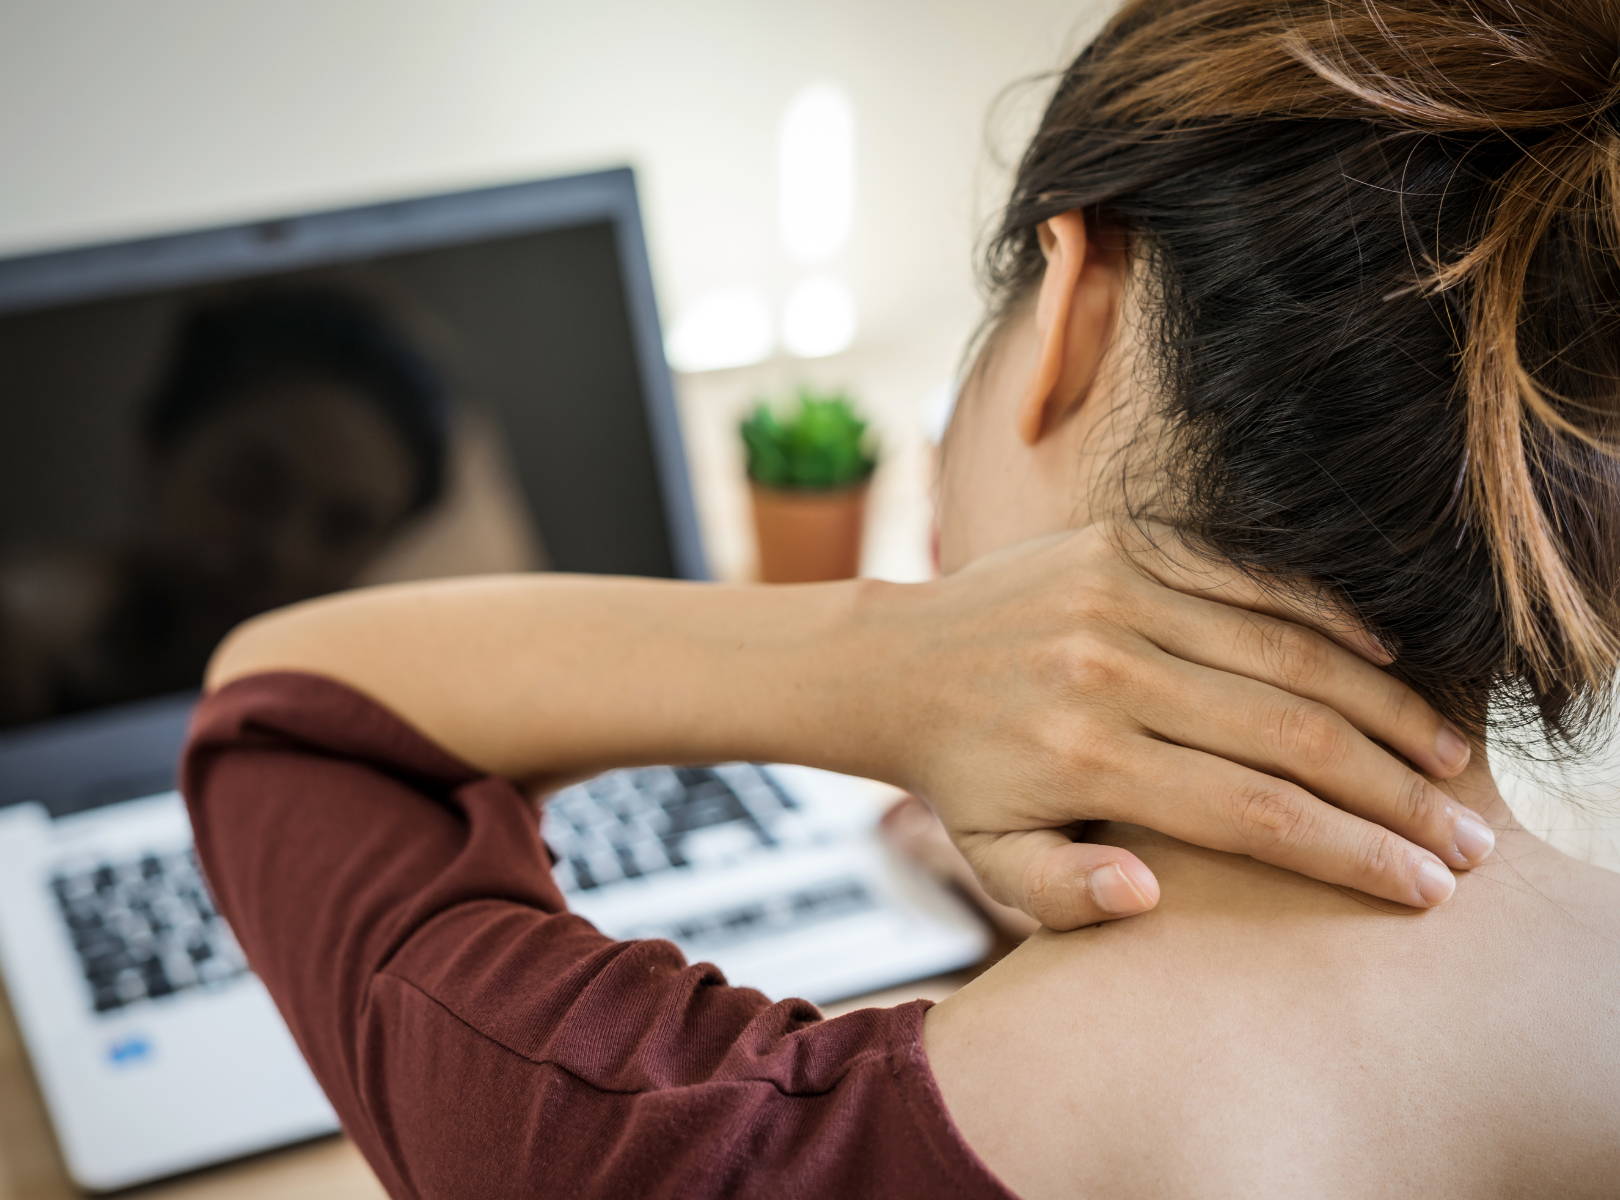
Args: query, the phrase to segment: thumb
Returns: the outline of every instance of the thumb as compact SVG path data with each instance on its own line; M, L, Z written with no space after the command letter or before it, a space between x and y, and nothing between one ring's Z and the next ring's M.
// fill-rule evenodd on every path
M1022 910L1048 929L1063 931L1146 912L1159 903L1160 888L1151 870L1136 856L1118 847L1074 842L1057 830L1037 830L1012 833L967 835L958 844L990 896Z

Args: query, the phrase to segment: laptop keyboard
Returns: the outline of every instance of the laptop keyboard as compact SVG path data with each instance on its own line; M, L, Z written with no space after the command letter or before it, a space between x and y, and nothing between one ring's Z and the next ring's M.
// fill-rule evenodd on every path
M166 853L154 853L57 870L49 883L68 929L97 1013L108 1013L141 1001L160 998L201 986L220 985L248 971L239 948L213 904L199 872L194 851L190 847Z
M546 801L541 832L557 859L553 873L564 891L578 894L618 882L701 866L712 866L810 840L796 800L755 764L732 763L715 766L633 768L614 771L558 791ZM49 883L76 950L96 1013L110 1013L132 1004L228 982L248 972L243 956L206 890L192 848L79 864L56 871ZM875 908L879 901L857 877L843 877L665 922L652 922L620 936L672 938L690 947L746 940Z
M717 866L809 840L796 801L756 764L734 763L710 767L655 767L618 770L558 791L545 804L541 831L557 860L553 872L563 890L577 895L626 879L649 877L694 866ZM693 953L793 931L877 908L881 901L858 876L838 876L762 895L745 896L712 910L644 919L611 931L622 938L668 938Z
M584 892L627 878L640 878L690 866L710 866L776 846L801 842L804 838L797 802L757 765L736 763L715 766L634 768L614 771L558 791L546 801L541 833L557 858L554 873L563 891Z

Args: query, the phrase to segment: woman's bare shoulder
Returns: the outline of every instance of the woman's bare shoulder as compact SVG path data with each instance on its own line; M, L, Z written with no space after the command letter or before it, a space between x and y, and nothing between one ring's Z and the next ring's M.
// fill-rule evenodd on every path
M925 1043L942 1092L965 1137L1017 1192L1030 1196L1074 1194L1076 1180L1114 1195L1392 1194L1597 1196L1620 1171L1620 1147L1613 1135L1620 1097L1620 877L1590 868L1549 872L1510 842L1499 863L1462 879L1454 903L1426 915L1406 912L1247 862L1189 849L1153 859L1166 901L1150 916L1069 934L1039 934L928 1015ZM1531 1147L1574 1165L1538 1192Z

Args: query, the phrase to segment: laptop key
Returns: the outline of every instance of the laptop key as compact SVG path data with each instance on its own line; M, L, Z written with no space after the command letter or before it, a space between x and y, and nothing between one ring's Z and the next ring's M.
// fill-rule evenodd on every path
M619 846L615 850L622 875L626 878L636 878L642 875L643 871L639 860L628 847Z

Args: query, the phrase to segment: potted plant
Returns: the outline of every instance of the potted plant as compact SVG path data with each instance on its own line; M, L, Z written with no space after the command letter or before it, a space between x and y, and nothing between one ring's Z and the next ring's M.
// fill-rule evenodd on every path
M802 386L790 411L779 415L768 402L759 402L740 425L746 452L761 580L774 583L809 582L853 577L858 572L869 482L877 460L865 423L845 393L820 393Z

